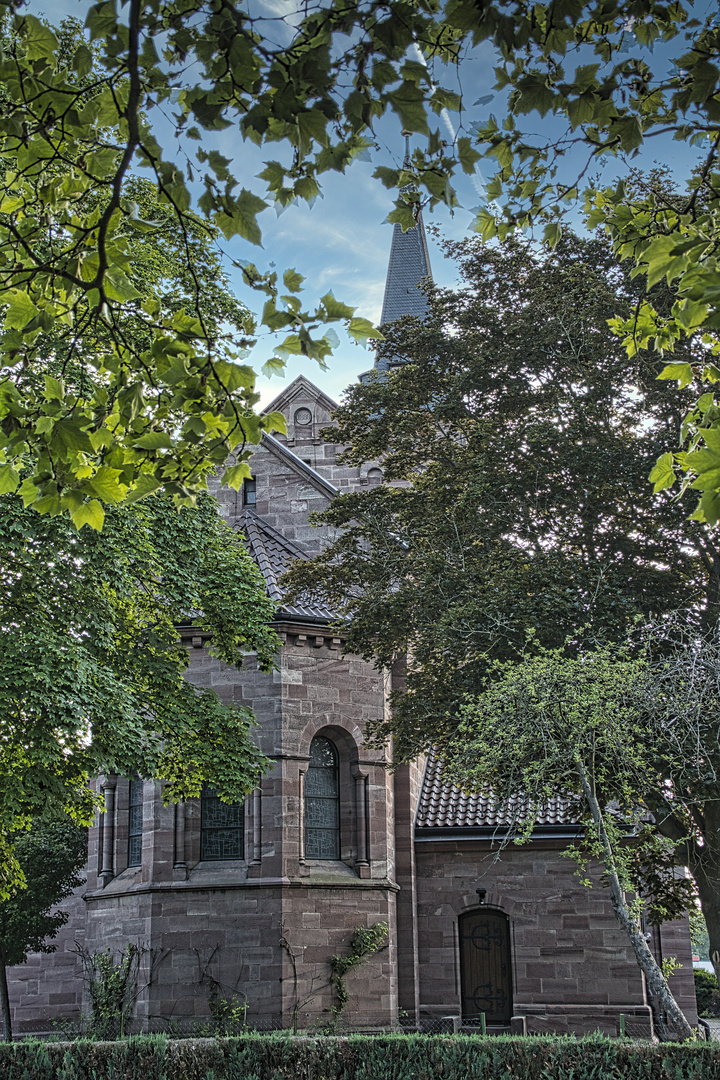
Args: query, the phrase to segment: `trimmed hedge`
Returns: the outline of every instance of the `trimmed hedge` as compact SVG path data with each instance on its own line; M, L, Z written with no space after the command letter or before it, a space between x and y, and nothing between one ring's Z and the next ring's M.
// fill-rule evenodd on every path
M717 1015L717 1007L720 1002L718 995L718 983L715 974L703 969L694 969L694 978L698 1014L702 1016L712 1016Z
M531 1037L427 1036L271 1037L253 1034L235 1038L169 1040L161 1036L134 1037L122 1042L45 1043L32 1041L0 1046L0 1079L5 1080L720 1080L720 1047L716 1044L636 1044L594 1036L578 1040L562 1037Z

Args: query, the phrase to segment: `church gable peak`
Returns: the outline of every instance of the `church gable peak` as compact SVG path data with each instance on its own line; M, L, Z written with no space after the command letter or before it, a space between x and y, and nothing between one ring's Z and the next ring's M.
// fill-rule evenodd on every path
M301 373L288 385L263 409L263 413L282 412L290 423L293 418L292 411L305 404L314 405L329 415L334 410L338 407L338 404Z

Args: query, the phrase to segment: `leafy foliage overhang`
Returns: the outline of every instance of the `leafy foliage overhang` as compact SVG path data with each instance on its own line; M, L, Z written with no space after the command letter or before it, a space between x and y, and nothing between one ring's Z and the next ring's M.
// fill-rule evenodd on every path
M602 226L650 284L664 278L678 292L675 305L662 313L647 299L616 325L631 352L649 343L667 350L688 333L702 337L707 361L690 367L690 376L715 381L718 314L717 276L720 31L716 14L699 21L679 3L654 0L565 0L549 3L509 0L334 0L304 6L286 19L289 41L274 42L263 18L237 0L131 0L124 10L115 0L102 0L87 11L88 43L19 11L6 19L0 77L3 89L0 128L4 188L0 202L0 300L4 308L0 394L0 487L15 490L23 462L31 462L22 497L41 512L70 512L77 524L101 525L97 502L138 498L161 487L182 501L203 488L207 472L238 451L225 480L237 486L246 473L247 446L282 419L255 415L254 373L238 360L260 326L286 335L268 362L277 370L289 355L306 355L324 363L337 338L328 323L339 320L357 340L366 341L378 332L329 292L314 310L303 310L300 273L266 274L239 258L245 280L263 296L263 310L232 343L223 342L196 303L172 312L133 281L130 237L157 227L126 192L128 177L142 167L182 230L203 227L213 236L260 244L258 217L267 206L316 198L324 172L343 170L369 146L377 117L394 112L405 129L428 138L399 171L380 167L375 174L399 195L390 219L409 229L421 202L456 204L451 178L459 167L472 174L481 155L498 163L476 226L486 240L541 221L550 244L560 236L563 207L577 199L588 167L605 155L632 157L652 136L668 132L697 144L701 164L685 194L669 197L661 184L587 188L585 202L589 223ZM507 115L475 123L448 146L432 120L445 109L462 109L461 96L436 86L424 60L457 66L469 46L489 43L497 52L496 86L509 92ZM698 516L714 522L720 512L720 453L711 434L720 422L711 388L687 420L690 453L666 459L654 482L669 487L677 470L703 494ZM268 160L257 184L235 174L233 162L203 145L203 134L231 127L256 145L290 148L290 161ZM37 359L41 341L55 327L64 365L81 373L75 380L47 373ZM551 113L567 121L567 133L544 138L524 131L526 117ZM158 110L169 115L182 144L178 161L167 156L158 141ZM683 55L653 64L653 45L676 41ZM128 310L144 324L144 341L129 341L123 331ZM583 161L569 180L559 166L578 157ZM32 390L17 381L26 370L37 373ZM89 329L96 339L91 350L78 345ZM688 369L665 372L687 381Z

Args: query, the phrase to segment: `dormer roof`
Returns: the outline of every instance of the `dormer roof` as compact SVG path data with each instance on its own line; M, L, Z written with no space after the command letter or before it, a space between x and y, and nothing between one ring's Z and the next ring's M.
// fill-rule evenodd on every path
M500 808L491 793L467 793L444 776L442 760L432 751L427 760L415 822L415 841L446 839L503 839L526 808L521 802L507 809ZM569 837L575 838L581 834L581 827L577 824L578 808L576 801L554 796L537 816L534 835Z

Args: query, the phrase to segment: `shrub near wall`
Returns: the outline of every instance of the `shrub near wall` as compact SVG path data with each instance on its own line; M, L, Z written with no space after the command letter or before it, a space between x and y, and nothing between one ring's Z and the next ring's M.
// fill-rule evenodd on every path
M640 1045L592 1037L581 1040L555 1037L499 1038L432 1036L366 1036L302 1038L250 1035L236 1038L171 1041L160 1037L138 1037L115 1043L55 1043L23 1042L0 1047L0 1080L720 1080L720 1047L716 1044L690 1044Z

